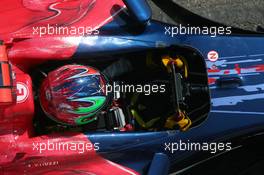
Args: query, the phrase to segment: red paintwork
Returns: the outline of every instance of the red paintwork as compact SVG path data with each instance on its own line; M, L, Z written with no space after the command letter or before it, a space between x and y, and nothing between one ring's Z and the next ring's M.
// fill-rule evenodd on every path
M117 4L124 7L122 0L0 0L0 7L1 14L0 25L0 38L4 40L10 47L8 51L9 59L13 65L13 71L16 75L16 81L15 85L22 85L27 88L17 90L17 102L0 107L0 174L16 175L19 174L44 174L48 175L71 174L87 174L116 175L139 174L131 170L104 159L93 150L82 153L70 150L58 151L46 150L41 153L34 149L33 143L40 143L55 142L59 143L78 142L92 144L85 135L81 133L72 133L54 134L43 136L35 136L33 129L32 122L34 115L34 100L31 77L26 73L30 68L45 61L53 59L59 60L68 59L73 55L80 41L81 37L77 36L71 37L67 36L45 36L42 38L33 34L32 28L42 26L48 25L81 26L90 26L95 30L108 22L112 21L112 7ZM21 102L18 102L19 97Z
M49 60L65 60L69 59L76 50L77 47L79 43L79 39L78 38L74 39L74 42L70 41L70 39L68 38L48 37L50 38L44 38L40 39L36 38L24 40L19 42L14 42L12 48L9 49L8 55L12 63L18 65L25 70L26 70L37 65ZM30 62L30 64L27 63Z
M15 101L14 96L14 89L13 85L11 71L12 73L11 67L9 63L9 60L6 53L6 46L2 45L1 47L0 45L0 81L1 79L0 88L0 106L5 105L11 105Z
M54 26L80 27L87 26L95 29L103 25L111 20L111 16L113 12L112 9L114 5L118 5L123 6L122 0L1 0L0 7L2 17L0 21L0 37L10 41L10 38L34 38L39 36L33 34L33 27L40 27L49 25Z
M209 74L213 75L215 73L219 73L219 75L227 75L234 74L234 73L239 75L248 72L246 73L260 72L264 72L264 65L258 65L250 67L245 68L241 68L239 64L235 64L235 65L234 69L225 69L221 70L217 68L218 69L209 69L207 70ZM216 78L210 78L209 76L208 81L209 85L211 85L215 84L216 80Z
M222 71L219 69L208 69L208 73L213 73Z
M224 73L225 75L226 73L226 75L230 73L230 71L229 70L225 70Z
M33 144L42 143L52 143L56 144L69 142L74 143L80 142L91 145L91 143L84 134L76 133L66 133L64 134L55 134L47 136L37 137L29 139L22 137L13 138L12 142L6 143L4 148L1 145L1 150L5 150L8 157L4 162L2 158L1 160L0 174L16 175L19 174L32 175L43 174L48 175L67 174L71 175L76 174L85 174L108 175L125 175L138 174L135 172L127 168L113 163L103 158L94 151L95 150L86 151L83 153L78 153L78 151L74 151L70 150L66 151L56 151L51 150L53 146L50 146L49 150L43 151L41 152L34 147Z
M241 69L239 65L240 64L235 64L235 69L237 72L237 74L241 74Z
M24 133L29 131L29 134L31 129L32 128L27 127L32 125L31 123L34 113L34 105L32 88L32 84L31 77L23 72L15 66L13 66L13 70L16 74L16 83L21 82L27 86L29 90L27 100L22 103L17 103L11 106L4 108L0 115L0 136L4 135L5 134L9 134L15 132L20 135L24 134Z
M40 38L40 36L35 34L33 28L47 26L46 25L71 28L72 27L78 28L79 27L89 27L94 31L112 20L112 15L116 15L113 9L114 4L124 7L122 0L0 0L0 9L2 18L0 20L0 38L7 43L12 42L12 47L9 51L9 56L13 64L19 65L23 70L27 70L33 66L42 63L47 60L55 59L57 60L66 59L70 59L75 52L82 37L77 34L73 35L62 34L58 35L45 35ZM28 61L32 64L27 64Z
M264 65L259 65L255 67L252 67L256 69L256 72L264 72Z
M215 78L208 78L208 81L209 85L215 84L216 80Z

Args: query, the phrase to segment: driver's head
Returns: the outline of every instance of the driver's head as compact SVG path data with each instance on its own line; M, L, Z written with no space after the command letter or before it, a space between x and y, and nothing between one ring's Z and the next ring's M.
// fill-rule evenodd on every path
M105 90L106 88L106 80L105 76L101 74L98 70L88 66L76 65L66 65L55 70L49 73L42 83L40 90L40 103L42 108L47 115L52 119L58 122L70 125L80 125L89 123L96 120L96 114L99 112L107 105L108 97Z

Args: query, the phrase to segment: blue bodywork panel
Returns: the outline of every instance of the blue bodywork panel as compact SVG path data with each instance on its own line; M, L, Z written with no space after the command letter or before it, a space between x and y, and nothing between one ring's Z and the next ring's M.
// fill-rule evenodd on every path
M179 46L184 46L192 48L201 54L204 58L207 65L211 99L211 110L207 119L201 124L193 128L186 132L173 131L163 132L101 133L87 133L87 135L92 142L100 142L100 153L110 159L116 162L124 165L143 173L145 168L150 165L155 153L163 153L167 155L172 165L176 164L183 160L188 158L198 152L186 151L179 151L172 153L166 149L165 144L170 143L182 141L189 142L201 142L224 141L250 133L256 133L263 130L264 120L264 37L256 36L221 36L213 37L209 36L179 35L173 37L166 32L166 28L173 27L168 24L152 21L146 26L142 32L136 34L126 29L124 21L117 19L115 21L101 28L102 35L98 36L88 36L83 38L75 57L80 58L84 55L103 55L113 53L121 53L128 54L137 51L167 47L174 45ZM207 54L212 50L217 51L219 55L219 59L215 62L208 61Z

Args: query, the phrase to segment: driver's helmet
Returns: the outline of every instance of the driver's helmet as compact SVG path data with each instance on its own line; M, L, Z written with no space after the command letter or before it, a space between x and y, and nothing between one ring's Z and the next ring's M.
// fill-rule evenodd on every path
M70 125L80 125L89 123L95 121L99 112L106 107L109 100L106 92L106 88L107 80L104 75L94 68L88 66L78 65L66 65L55 70L49 73L41 85L40 92L40 103L43 110L49 117L57 122Z

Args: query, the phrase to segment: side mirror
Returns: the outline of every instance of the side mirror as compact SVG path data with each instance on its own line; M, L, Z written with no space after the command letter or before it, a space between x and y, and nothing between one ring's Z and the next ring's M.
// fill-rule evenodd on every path
M152 13L151 9L149 5L146 0L123 0L123 1L127 8L130 14L134 17L137 22L143 25L144 25L151 19Z
M154 175L152 174L159 175L168 175L169 173L169 159L167 155L162 153L156 153L153 158L149 169L148 175Z

